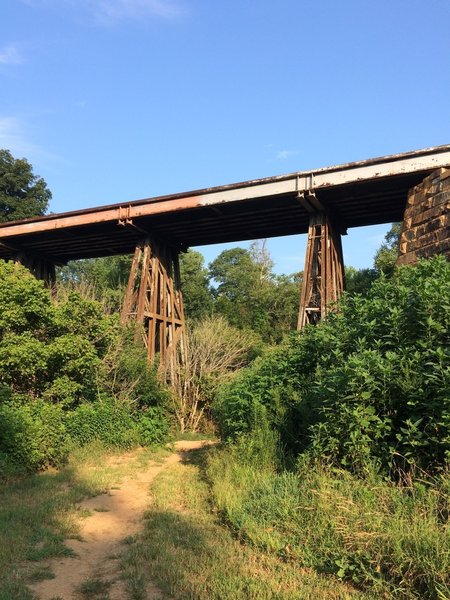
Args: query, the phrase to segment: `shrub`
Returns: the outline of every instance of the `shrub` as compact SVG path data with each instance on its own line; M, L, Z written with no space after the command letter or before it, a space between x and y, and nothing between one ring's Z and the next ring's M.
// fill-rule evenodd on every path
M149 365L146 349L134 341L134 330L130 329L120 329L108 347L103 359L104 375L102 382L103 387L112 395L129 404L134 404L135 408L143 409L150 406L164 406L168 403L169 395L167 388L161 384L157 376L157 364Z
M139 435L128 406L108 399L103 401L82 404L74 410L67 414L66 423L67 431L74 442L80 445L84 445L94 440L99 440L110 446L116 446L124 448L130 448L139 444Z
M117 317L104 314L101 304L76 292L62 293L53 303L49 291L22 266L0 261L0 450L2 471L9 472L20 464L27 470L39 469L63 461L67 451L65 423L72 439L81 445L98 438L108 444L128 448L141 442L152 443L164 440L168 426L161 407L167 402L168 394L157 381L155 372L149 367L144 349L137 347L120 327ZM98 400L104 397L117 399Z
M161 407L155 406L157 407L149 407L135 415L136 425L139 437L139 443L144 446L150 446L164 442L167 438L169 431L169 424L164 409Z
M3 455L4 464L12 463L20 465L30 471L44 468L51 465L57 466L63 463L66 459L69 447L64 420L62 408L37 400L25 405L10 402L0 405L0 451Z
M247 370L222 388L213 409L225 438L234 438L243 432L254 430L262 406L272 427L279 431L284 445L296 454L307 449L315 455L357 472L364 471L370 463L380 469L402 471L417 468L428 470L440 468L450 459L450 352L449 336L450 312L450 264L441 256L412 267L400 268L390 280L383 277L374 283L366 296L344 295L337 312L315 327L309 325L301 334L294 334L278 348L268 353Z
M51 304L49 292L45 288L43 282L36 280L26 268L20 265L0 260L0 337L8 332L13 333L20 333L31 330L37 332L41 336L51 320Z
M182 433L186 430L197 431L205 412L209 412L212 401L220 384L229 379L232 374L241 367L248 363L255 346L257 337L251 332L237 329L229 324L223 317L213 316L205 319L201 322L193 323L188 333L185 350L185 363L177 376L177 384L174 396L174 410L178 426Z
M129 405L110 398L106 398L92 403L86 403L79 406L74 410L68 413L66 419L66 426L68 433L76 444L83 446L94 440L99 440L108 446L115 446L128 449L138 445L151 445L163 442L166 438L169 430L168 423L162 407L150 407L140 411L133 410Z

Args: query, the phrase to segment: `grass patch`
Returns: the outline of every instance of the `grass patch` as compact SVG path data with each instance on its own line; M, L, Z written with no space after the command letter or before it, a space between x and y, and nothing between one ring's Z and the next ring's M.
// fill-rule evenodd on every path
M78 525L82 511L77 508L81 499L104 493L114 484L144 469L151 460L169 455L167 450L140 449L124 455L123 451L107 450L98 442L74 451L67 466L59 471L53 470L4 483L0 488L0 600L27 600L34 597L25 586L41 572L35 563L53 557L74 555L64 543L66 539L78 537Z
M186 431L182 433L180 432L176 432L173 438L173 441L207 441L216 439L216 435L213 431L208 433L199 432Z
M102 596L102 600L106 600L109 596L108 591L111 586L111 582L103 580L99 578L91 578L86 580L80 585L78 589L79 593L83 595L86 600L91 599L100 600L98 596Z
M328 471L317 466L305 466L296 472L277 472L269 466L255 466L242 459L243 447L226 450L212 450L209 455L208 469L215 505L224 521L228 523L239 538L270 554L315 571L331 573L364 589L371 590L377 597L450 599L450 531L447 524L449 505L449 479L444 477L433 485L416 484L407 488L393 485L374 476L363 480L343 471Z
M28 581L33 582L38 582L51 579L54 579L55 575L48 567L38 567L29 574Z
M176 599L193 598L197 600L245 600L249 599L280 600L328 598L332 599L371 598L369 594L363 594L333 577L321 575L309 569L301 569L294 563L284 560L277 556L254 549L236 539L229 530L218 523L217 515L211 507L210 492L202 465L208 449L189 453L185 464L177 464L158 475L152 486L153 503L146 517L144 530L135 543L126 549L123 560L124 571L131 599L138 600L145 598L145 588L152 582L156 582L166 596Z

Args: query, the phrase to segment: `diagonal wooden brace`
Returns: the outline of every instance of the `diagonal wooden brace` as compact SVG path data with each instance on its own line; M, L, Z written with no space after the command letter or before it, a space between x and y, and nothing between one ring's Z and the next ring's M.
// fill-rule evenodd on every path
M340 232L333 224L327 212L316 212L310 216L307 247L301 294L297 329L301 329L308 323L314 324L324 317L330 309L330 305L338 300L344 289L344 267Z
M183 301L180 285L180 276L178 256L178 250L168 245L150 238L147 238L136 246L123 306L121 318L123 323L134 321L137 325L135 334L143 336L143 341L147 349L149 362L153 362L159 355L160 370L169 382L174 383L179 369L185 362L185 325Z

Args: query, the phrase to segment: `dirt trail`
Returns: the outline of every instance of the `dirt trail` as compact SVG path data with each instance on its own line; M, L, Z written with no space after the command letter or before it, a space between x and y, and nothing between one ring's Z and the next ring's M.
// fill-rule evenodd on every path
M122 482L119 489L111 489L106 493L80 502L81 509L90 511L91 515L81 522L80 533L82 541L69 539L66 544L77 554L75 558L56 558L45 562L55 575L54 579L33 584L30 589L36 593L41 600L61 599L66 600L78 600L84 597L76 589L88 579L99 579L111 583L108 591L110 600L126 600L127 596L125 584L120 578L119 555L123 549L123 540L139 531L143 515L149 504L149 485L158 473L169 466L181 460L182 452L199 448L209 443L201 441L182 441L175 444L176 452L172 454L161 464L152 464L144 471ZM155 585L147 589L147 600L155 600L161 597L161 592Z

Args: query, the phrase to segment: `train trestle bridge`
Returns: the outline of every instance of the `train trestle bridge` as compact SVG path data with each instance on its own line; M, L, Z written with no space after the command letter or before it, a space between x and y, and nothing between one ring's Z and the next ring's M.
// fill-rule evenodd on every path
M326 314L327 306L338 299L344 288L344 271L341 237L350 228L404 220L399 262L412 262L435 253L450 255L449 222L450 190L450 144L411 152L228 185L29 219L0 224L0 258L17 261L25 265L39 278L52 285L55 278L55 267L73 260L134 253L121 319L141 324L150 361L158 354L170 373L183 358L185 326L178 260L179 253L193 246L307 233L308 240L299 307L298 328L316 322Z

